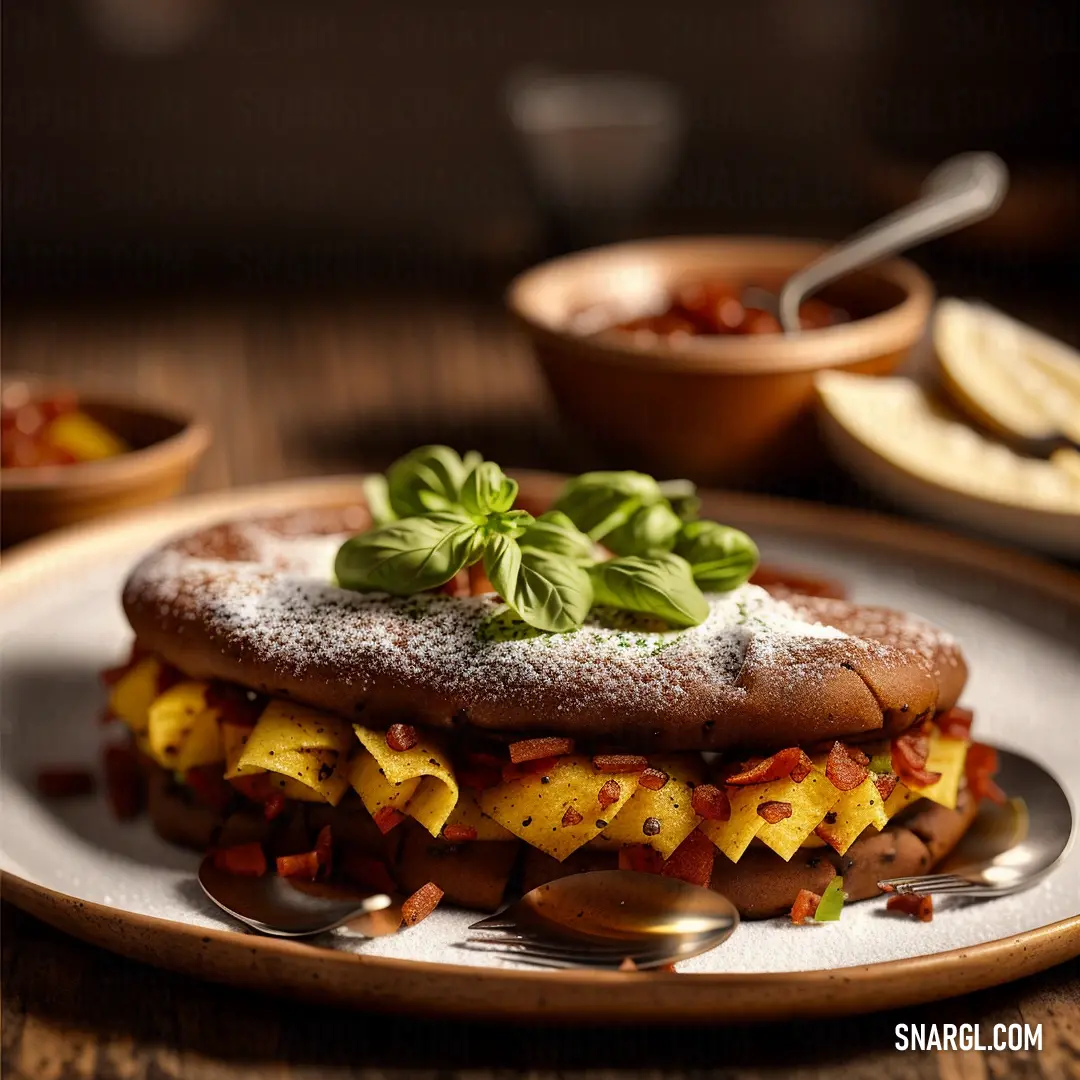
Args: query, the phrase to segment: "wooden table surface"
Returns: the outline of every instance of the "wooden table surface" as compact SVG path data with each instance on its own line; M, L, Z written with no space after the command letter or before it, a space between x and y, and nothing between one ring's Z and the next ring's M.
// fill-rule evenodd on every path
M2 930L3 1070L6 1077L150 1077L467 1076L479 1079L511 1074L610 1077L645 1071L651 1076L800 1077L863 1076L875 1078L1080 1077L1080 960L1017 983L928 1007L825 1023L679 1029L567 1029L432 1021L420 1016L366 1016L300 1006L155 970L84 945L5 905ZM491 298L375 294L358 288L306 297L215 297L151 304L7 307L2 333L4 369L53 375L82 387L142 394L196 411L212 425L215 440L192 481L194 491L307 475L382 467L397 454L423 441L477 448L502 464L576 470L602 461L561 429L523 344ZM1043 1024L1042 1053L895 1052L893 1028L898 1023L981 1023L985 1042L995 1022ZM854 486L828 472L801 492L848 503L867 502Z

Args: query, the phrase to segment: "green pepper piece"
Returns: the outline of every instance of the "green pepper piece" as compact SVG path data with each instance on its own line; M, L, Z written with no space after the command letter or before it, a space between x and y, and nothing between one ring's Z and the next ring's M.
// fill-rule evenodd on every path
M843 877L835 876L831 881L823 894L814 916L814 922L836 921L840 919L845 897L843 890Z
M869 766L870 771L880 775L892 773L893 771L891 752L876 754L872 757Z

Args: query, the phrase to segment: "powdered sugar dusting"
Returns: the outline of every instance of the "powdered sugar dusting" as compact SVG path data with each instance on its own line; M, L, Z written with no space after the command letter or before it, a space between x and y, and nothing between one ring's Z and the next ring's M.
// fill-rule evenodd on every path
M620 613L596 612L582 629L565 634L541 634L521 625L493 596L458 598L427 594L406 598L351 592L331 584L334 556L347 534L285 536L252 523L236 527L245 558L228 561L196 556L174 546L153 554L138 567L128 586L137 593L154 597L163 616L197 620L285 673L297 673L309 667L356 670L413 681L440 680L450 693L459 688L474 700L491 699L507 691L550 690L573 682L575 697L618 698L619 687L632 685L637 704L659 707L672 704L690 683L731 687L738 677L749 643L779 661L792 645L812 639L840 639L848 636L834 627L800 617L790 604L753 585L708 597L709 615L701 625L686 630L648 631Z

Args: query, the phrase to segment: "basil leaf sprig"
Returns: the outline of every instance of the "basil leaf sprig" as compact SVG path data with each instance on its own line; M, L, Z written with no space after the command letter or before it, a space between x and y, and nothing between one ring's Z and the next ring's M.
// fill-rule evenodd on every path
M730 591L747 581L758 565L759 553L755 542L744 532L712 521L700 520L683 524L675 544L675 553L683 557L691 566L693 578L702 589L709 591Z
M746 534L718 523L696 519L700 503L689 481L660 482L637 472L593 472L571 480L553 509L537 517L513 508L519 486L496 465L473 453L461 457L449 447L427 445L396 461L384 478L368 478L364 486L375 527L345 542L334 563L338 583L345 588L405 595L438 588L481 559L488 578L509 609L534 630L562 633L582 626L593 604L657 618L680 629L701 623L710 609L702 590L731 590L747 580L758 562L757 548ZM616 557L600 558L599 542Z
M339 549L335 562L335 574L339 584L346 588L406 595L439 587L449 581L460 571L478 560L483 554L485 540L482 529L468 516L448 510L391 521L351 538Z
M460 509L462 488L470 472L481 459L473 451L461 458L451 447L435 445L417 448L396 461L386 473L389 503L397 517L402 518L425 513Z
M637 556L620 557L595 564L591 572L596 603L631 611L657 615L674 627L689 627L703 623L709 612L708 602L695 582L689 562L670 552L648 558Z

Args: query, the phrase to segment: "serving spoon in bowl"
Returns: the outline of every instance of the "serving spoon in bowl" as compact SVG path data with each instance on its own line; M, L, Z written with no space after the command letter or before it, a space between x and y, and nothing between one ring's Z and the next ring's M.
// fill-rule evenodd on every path
M934 169L924 182L920 198L883 218L833 247L789 278L782 287L777 304L778 318L785 333L795 333L801 329L799 306L804 299L834 280L930 239L943 235L988 217L998 209L1008 189L1008 169L995 153L971 152L952 156Z

